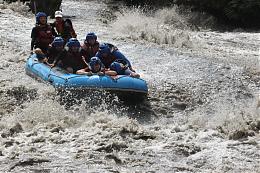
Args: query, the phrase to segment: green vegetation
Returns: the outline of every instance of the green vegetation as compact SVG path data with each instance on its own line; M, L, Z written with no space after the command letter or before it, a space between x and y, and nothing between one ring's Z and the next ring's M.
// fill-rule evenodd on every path
M190 7L189 8L194 11L206 12L214 16L220 20L228 24L238 27L260 27L260 0L159 0L161 1L155 0L145 0L141 1L137 0L122 0L128 5L136 5L134 6L144 5L155 8L159 8L165 6L174 5L176 4L180 6ZM121 0L116 0L119 1Z

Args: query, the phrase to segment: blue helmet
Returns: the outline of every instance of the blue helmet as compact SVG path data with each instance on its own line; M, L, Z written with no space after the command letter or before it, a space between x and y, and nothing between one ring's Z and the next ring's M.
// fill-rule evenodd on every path
M80 48L80 42L75 38L70 38L68 42L67 41L67 45L70 49L72 47L76 47Z
M62 37L55 37L52 43L50 44L54 47L60 47L64 45L64 41Z
M93 39L97 40L97 35L93 32L91 32L86 35L86 40Z
M89 63L92 70L93 70L95 65L99 64L101 69L102 65L102 63L100 59L97 57L93 57L90 59L90 63Z
M111 53L111 51L108 45L109 44L104 43L100 45L99 48L99 52L100 54L107 53Z
M92 67L97 64L101 64L100 65L102 64L101 60L97 57L92 57L90 60L90 66Z
M36 15L36 23L39 24L40 22L40 17L46 17L46 21L47 21L47 17L46 13L42 12L38 12Z
M118 73L116 74L120 74L119 75L124 73L124 72L123 68L122 68L120 63L118 62L114 62L110 65L110 69L115 71Z

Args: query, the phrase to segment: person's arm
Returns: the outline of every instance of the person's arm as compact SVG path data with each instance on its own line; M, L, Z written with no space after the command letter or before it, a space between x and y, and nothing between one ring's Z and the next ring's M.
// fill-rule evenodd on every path
M77 35L74 29L74 28L71 27L71 32L70 32L72 37L75 38L77 38Z
M86 61L84 56L80 56L82 57L82 60L86 66L87 67L88 67L88 63Z
M131 68L131 64L129 60L119 51L117 50L118 51L114 51L112 54L117 58L115 59L119 59L122 60L126 62L128 67Z
M101 55L98 51L95 56L96 57L101 58Z
M107 69L103 72L107 75L112 76L116 76L117 74L117 72L112 70Z
M52 47L51 47L47 50L46 55L46 56L49 60L49 58L52 53Z
M80 54L83 62L88 68L88 64L86 60L87 56L86 58L86 52L81 46L80 50Z
M51 23L50 25L51 27L52 35L56 37L58 36L58 34L55 30L55 23Z
M53 66L56 66L58 62L64 58L66 53L66 50L63 50L57 57L54 61L53 64Z

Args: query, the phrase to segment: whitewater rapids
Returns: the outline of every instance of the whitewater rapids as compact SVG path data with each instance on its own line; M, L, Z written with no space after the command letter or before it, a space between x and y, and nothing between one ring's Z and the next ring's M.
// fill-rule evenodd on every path
M260 168L260 105L259 100L260 78L259 52L260 38L260 33L233 32L195 31L190 30L184 18L178 15L174 9L163 9L151 16L147 16L137 9L126 10L122 13L115 13L116 19L111 21L101 16L110 14L107 4L101 1L64 0L62 6L65 15L71 17L79 40L83 41L86 33L94 31L98 36L98 41L114 43L128 57L141 77L147 81L150 88L148 102L133 107L120 104L113 100L113 105L104 101L95 106L84 101L69 110L59 103L59 99L53 87L35 80L26 75L24 69L25 63L30 51L30 34L35 21L34 16L28 13L25 6L0 4L0 147L0 172L124 172L229 172L259 172Z

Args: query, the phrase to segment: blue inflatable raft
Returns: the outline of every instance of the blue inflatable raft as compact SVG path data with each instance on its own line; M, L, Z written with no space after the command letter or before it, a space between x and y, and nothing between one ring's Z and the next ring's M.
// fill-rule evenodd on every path
M147 96L148 90L147 83L143 80L139 78L135 78L123 75L119 75L115 77L111 77L106 75L104 76L93 75L91 76L74 74L68 73L62 69L57 67L51 68L44 64L39 62L35 54L29 57L26 63L26 73L31 76L35 78L40 79L49 83L58 89L73 90L95 90L110 91L122 94L126 97L142 97Z

